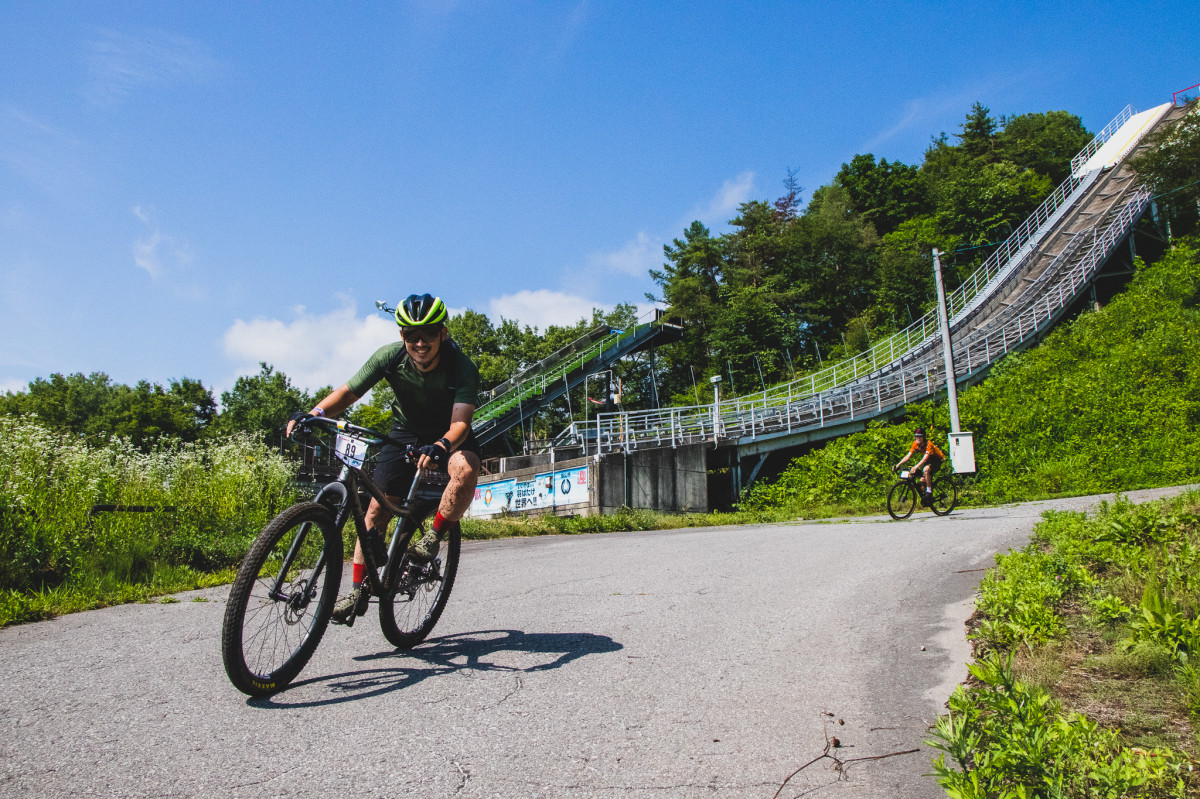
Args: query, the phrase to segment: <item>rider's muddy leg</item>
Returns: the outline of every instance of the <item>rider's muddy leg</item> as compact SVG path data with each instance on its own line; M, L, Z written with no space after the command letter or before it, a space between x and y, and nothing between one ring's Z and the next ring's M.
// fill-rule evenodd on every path
M465 513L472 501L477 483L480 464L478 456L471 452L460 451L452 454L447 465L447 470L450 478L449 483L441 498L438 511L446 522L458 521Z

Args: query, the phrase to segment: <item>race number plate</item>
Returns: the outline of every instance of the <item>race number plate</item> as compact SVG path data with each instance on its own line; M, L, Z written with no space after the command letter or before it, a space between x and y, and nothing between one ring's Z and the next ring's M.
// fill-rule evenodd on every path
M335 452L340 459L347 464L356 468L361 468L366 457L370 442L345 433L338 433L335 442Z

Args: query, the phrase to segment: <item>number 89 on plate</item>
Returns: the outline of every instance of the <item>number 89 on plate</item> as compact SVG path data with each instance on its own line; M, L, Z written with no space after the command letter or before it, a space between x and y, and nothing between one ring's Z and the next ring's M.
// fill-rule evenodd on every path
M336 439L335 450L338 456L346 463L356 468L361 468L365 459L369 445L366 441L343 434L339 434Z

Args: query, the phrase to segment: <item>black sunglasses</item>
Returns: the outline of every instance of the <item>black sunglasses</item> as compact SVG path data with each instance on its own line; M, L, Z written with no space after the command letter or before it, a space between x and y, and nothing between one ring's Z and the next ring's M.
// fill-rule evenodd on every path
M431 327L422 327L406 328L401 330L402 339L406 342L413 343L422 340L428 343L432 343L440 337L441 327L437 326Z

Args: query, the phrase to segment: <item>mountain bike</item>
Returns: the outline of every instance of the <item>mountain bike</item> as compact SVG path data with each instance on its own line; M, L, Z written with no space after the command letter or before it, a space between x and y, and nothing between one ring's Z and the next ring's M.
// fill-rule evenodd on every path
M957 482L953 474L938 474L933 479L931 488L933 493L927 502L923 499L923 484L920 474L914 470L905 470L900 472L899 480L891 487L887 497L887 509L890 516L897 520L908 518L919 504L927 504L938 517L948 515L956 505L958 497Z
M322 487L313 499L287 507L266 525L243 560L230 591L221 634L222 657L228 677L236 688L251 696L266 696L285 688L309 661L328 626L341 579L343 554L342 529L352 519L368 563L363 588L378 600L380 625L385 638L397 648L408 649L425 640L441 616L454 584L461 547L461 530L457 523L443 533L444 545L438 558L427 562L413 561L407 553L410 542L425 533L425 523L437 507L449 477L443 473L417 469L406 499L398 505L390 500L362 469L384 442L405 448L410 461L415 461L414 449L378 431L316 416L296 426L295 438L327 446L328 437L335 435L333 451L341 466L338 478ZM398 519L389 540L385 532L365 528L365 501L371 496Z

